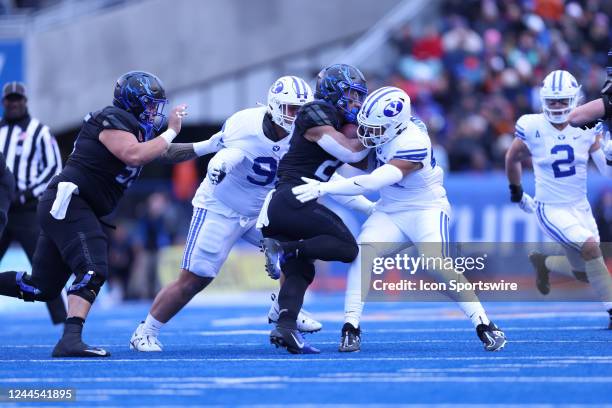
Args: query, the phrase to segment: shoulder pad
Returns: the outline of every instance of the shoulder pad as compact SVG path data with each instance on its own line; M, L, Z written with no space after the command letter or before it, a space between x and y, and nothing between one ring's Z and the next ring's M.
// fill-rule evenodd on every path
M326 125L338 128L340 124L337 111L335 107L326 101L313 101L302 106L298 112L296 120L296 125L300 126L307 129L309 128Z
M138 135L140 125L134 116L122 109L113 106L109 106L100 111L97 112L92 115L94 119L100 123L103 129L113 129L125 131L133 134Z

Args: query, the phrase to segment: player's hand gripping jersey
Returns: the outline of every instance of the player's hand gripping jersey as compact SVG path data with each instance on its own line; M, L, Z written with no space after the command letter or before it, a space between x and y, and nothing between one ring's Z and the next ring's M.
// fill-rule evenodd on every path
M268 192L273 188L280 159L284 156L289 147L289 137L275 142L266 137L263 130L266 107L259 107L240 111L228 118L222 130L222 138L220 142L225 149L235 149L237 154L241 154L243 158L227 175L221 183L214 185L207 177L201 184L192 202L193 206L209 209L221 214L231 217L236 215L250 217L257 216Z

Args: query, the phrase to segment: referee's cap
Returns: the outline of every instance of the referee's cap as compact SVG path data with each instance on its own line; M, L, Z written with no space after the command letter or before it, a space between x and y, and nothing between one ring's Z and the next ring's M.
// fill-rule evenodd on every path
M25 97L26 97L26 92L25 85L21 82L16 81L12 81L5 84L4 84L2 92L2 97L3 99L10 95L19 95Z

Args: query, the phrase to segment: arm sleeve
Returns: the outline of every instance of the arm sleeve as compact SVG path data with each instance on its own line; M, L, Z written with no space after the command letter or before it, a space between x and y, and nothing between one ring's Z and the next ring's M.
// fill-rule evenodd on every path
M357 195L377 191L386 186L394 184L400 181L403 177L402 171L398 168L390 164L386 164L374 170L371 174L358 176L347 179L324 183L321 183L321 190L328 194L347 195Z
M203 141L194 143L193 148L197 156L204 156L204 155L216 152L223 148L223 137L224 133L221 131L215 134L208 139Z
M343 146L337 141L332 137L324 133L323 135L316 143L324 150L329 154L346 163L354 163L360 161L368 155L369 151L370 150L366 149L356 152L354 152L347 148Z
M608 165L606 159L605 155L601 148L600 148L590 154L593 161L599 172L603 175L607 177L612 178L612 165Z
M362 195L353 196L337 195L331 195L331 198L340 204L350 209L356 210L366 214L370 214L374 207L375 203L371 201ZM334 173L330 179L331 182L345 180L345 178L337 173Z

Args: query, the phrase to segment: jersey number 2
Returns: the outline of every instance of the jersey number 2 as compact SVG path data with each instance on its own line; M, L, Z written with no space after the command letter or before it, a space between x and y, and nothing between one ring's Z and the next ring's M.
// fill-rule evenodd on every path
M577 173L573 164L564 170L561 169L560 165L567 165L573 163L575 158L574 153L572 146L568 145L555 145L551 150L551 154L561 153L565 152L566 158L556 160L552 164L553 169L555 178L559 178L571 176Z
M256 177L247 176L247 180L252 183L261 186L265 186L273 182L275 179L278 165L276 159L272 157L257 157L253 163L252 169L255 174L262 177L261 179L255 178Z

